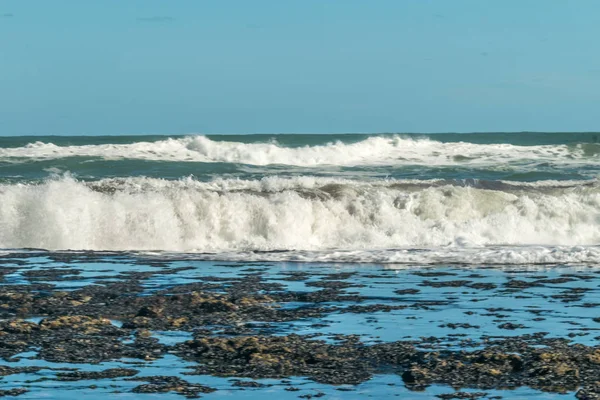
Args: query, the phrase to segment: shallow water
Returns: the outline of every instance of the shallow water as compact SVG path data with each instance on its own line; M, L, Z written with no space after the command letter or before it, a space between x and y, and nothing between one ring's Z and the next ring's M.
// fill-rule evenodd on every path
M593 320L595 307L600 303L599 270L595 268L556 266L550 268L446 266L425 267L417 265L396 269L385 265L274 263L227 263L188 259L146 257L122 253L62 253L26 252L0 257L0 267L8 272L0 286L40 284L54 285L53 290L70 291L89 285L100 285L127 277L129 272L148 272L173 271L173 273L148 275L143 280L143 295L188 283L255 275L264 283L282 285L282 290L292 292L313 292L332 282L341 283L341 294L358 294L362 300L321 303L332 311L321 317L283 322L247 322L246 326L261 335L285 335L291 333L309 335L335 343L335 334L358 334L365 343L404 340L418 340L425 337L436 337L436 347L452 350L480 348L482 337L508 337L547 331L547 338L567 338L573 342L595 346L600 335L600 323ZM171 375L182 376L190 383L201 383L218 389L215 393L201 395L209 398L230 397L251 399L270 394L290 399L307 394L325 393L328 398L431 398L437 394L453 392L447 387L434 385L421 392L408 390L398 375L378 375L357 386L335 386L319 384L303 378L258 381L271 386L256 389L232 387L233 378L181 375L191 364L170 354L149 363L138 360L116 360L95 365L83 364L53 363L38 359L35 350L5 360L4 365L78 369L84 371L99 371L107 368L126 367L140 369L138 376ZM130 393L131 389L141 383L121 379L67 382L53 380L54 372L45 369L35 373L17 374L1 378L3 390L24 386L30 391L18 398L43 398L64 399L80 397L94 399L109 395L121 398L154 398L160 395ZM526 387L509 391L476 390L513 399L528 398L555 399L565 395L542 393ZM152 336L171 346L190 339L193 332L153 331ZM370 305L405 306L398 310L357 313L343 310ZM276 306L289 309L308 306L301 302L284 302ZM518 288L510 287L514 281L536 283L533 287ZM510 330L500 328L505 323L523 325ZM165 398L181 398L176 394L161 395ZM42 274L64 269L64 274ZM291 386L301 389L294 392L285 391ZM31 321L38 323L42 317L31 317ZM213 335L222 334L216 326ZM120 326L121 321L112 321L113 325Z
M550 346L554 343L597 346L600 328L598 316L600 263L600 135L596 133L520 133L473 134L271 135L92 137L0 137L0 287L7 303L0 305L6 335L18 342L0 342L7 366L43 366L43 370L0 377L1 389L28 388L19 398L181 397L178 393L138 394L131 391L142 383L124 378L88 381L59 381L53 368L98 371L121 366L139 369L138 376L171 375L219 389L205 397L256 398L270 393L288 399L325 393L326 398L429 398L455 390L450 387L430 384L423 393L403 383L400 370L375 369L372 379L350 387L319 384L305 377L259 381L268 386L241 389L231 378L187 374L195 364L175 356L198 360L181 349L199 337L286 336L294 333L335 345L355 334L368 347L404 340L424 352L468 352L521 339L525 346ZM80 306L95 318L100 314L111 320L102 322L103 340L117 340L123 353L140 359L115 358L95 365L49 362L54 359L80 360L49 351L49 340L62 340L75 333L103 348L89 331L47 332L44 320L80 313ZM134 321L146 299L169 302L179 293L192 297L190 292L237 310L220 318L198 312L186 314L195 325L169 325L167 315L145 332ZM525 387L500 391L489 390L483 398L572 398L576 388L570 386L565 395L544 393ZM6 327L19 316L35 324L36 338L12 331L31 326ZM238 307L236 301L247 297L273 296L272 303ZM110 302L111 297L128 304L130 309ZM14 356L10 346L26 353ZM87 354L91 361L106 358Z

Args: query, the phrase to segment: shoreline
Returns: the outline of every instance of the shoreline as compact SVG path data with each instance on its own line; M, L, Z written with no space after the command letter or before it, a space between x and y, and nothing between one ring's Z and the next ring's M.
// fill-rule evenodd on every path
M450 267L418 267L394 271L380 266L277 263L178 261L149 259L134 255L71 254L49 253L35 257L22 253L0 255L0 358L4 395L34 398L50 381L67 387L51 393L58 398L72 390L83 390L91 396L120 392L145 398L143 394L166 393L194 398L215 392L234 395L279 391L294 398L360 396L365 385L385 397L400 393L407 398L510 398L530 389L546 395L568 393L585 400L599 394L596 377L600 375L600 320L590 312L600 304L597 269L560 267L545 270Z

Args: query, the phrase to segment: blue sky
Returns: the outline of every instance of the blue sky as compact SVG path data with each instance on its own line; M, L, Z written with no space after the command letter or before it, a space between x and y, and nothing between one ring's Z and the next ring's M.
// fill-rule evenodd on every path
M372 0L101 0L0 0L0 135L49 134L227 133L278 132L454 132L483 131L600 131L600 1L594 0Z

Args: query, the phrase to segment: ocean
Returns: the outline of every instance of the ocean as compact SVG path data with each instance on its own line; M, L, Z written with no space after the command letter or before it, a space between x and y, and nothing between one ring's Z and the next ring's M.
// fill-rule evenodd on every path
M0 141L0 248L33 248L53 250L155 251L193 253L214 260L325 261L337 262L510 264L593 263L600 262L600 194L597 178L600 168L600 133L483 133L479 134L281 135L46 137L2 137Z
M283 399L322 397L330 399L395 398L554 399L600 393L596 382L600 369L598 341L600 294L600 133L521 133L202 135L166 136L0 136L0 396L61 399L221 397L257 399L271 394Z

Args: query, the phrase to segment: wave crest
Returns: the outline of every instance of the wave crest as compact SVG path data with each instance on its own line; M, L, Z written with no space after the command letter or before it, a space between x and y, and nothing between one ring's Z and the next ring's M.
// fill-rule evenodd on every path
M565 185L539 184L539 190L526 185L515 185L509 190L494 190L440 183L436 186L415 181L385 181L368 183L309 177L291 179L275 178L257 181L227 180L201 182L191 179L177 181L143 178L130 178L83 183L68 176L38 184L0 185L0 248L23 248L109 250L152 250L217 253L279 250L316 252L331 251L335 260L336 251L383 251L418 248L480 249L479 254L491 246L567 246L600 244L600 191L597 185Z
M596 144L519 146L510 144L479 144L464 142L441 142L426 138L414 138L395 136L373 136L355 143L337 141L322 145L295 147L285 147L276 142L254 143L213 140L205 136L192 136L176 139L171 138L152 142L138 142L127 144L110 144L67 146L58 146L52 143L35 142L22 147L12 148L0 148L0 160L21 159L52 159L70 157L98 157L106 159L132 159L189 162L210 162L261 165L281 164L308 167L327 165L349 166L356 165L437 165L441 166L465 164L482 165L495 165L501 163L534 163L547 162L555 164L600 164L600 147Z

